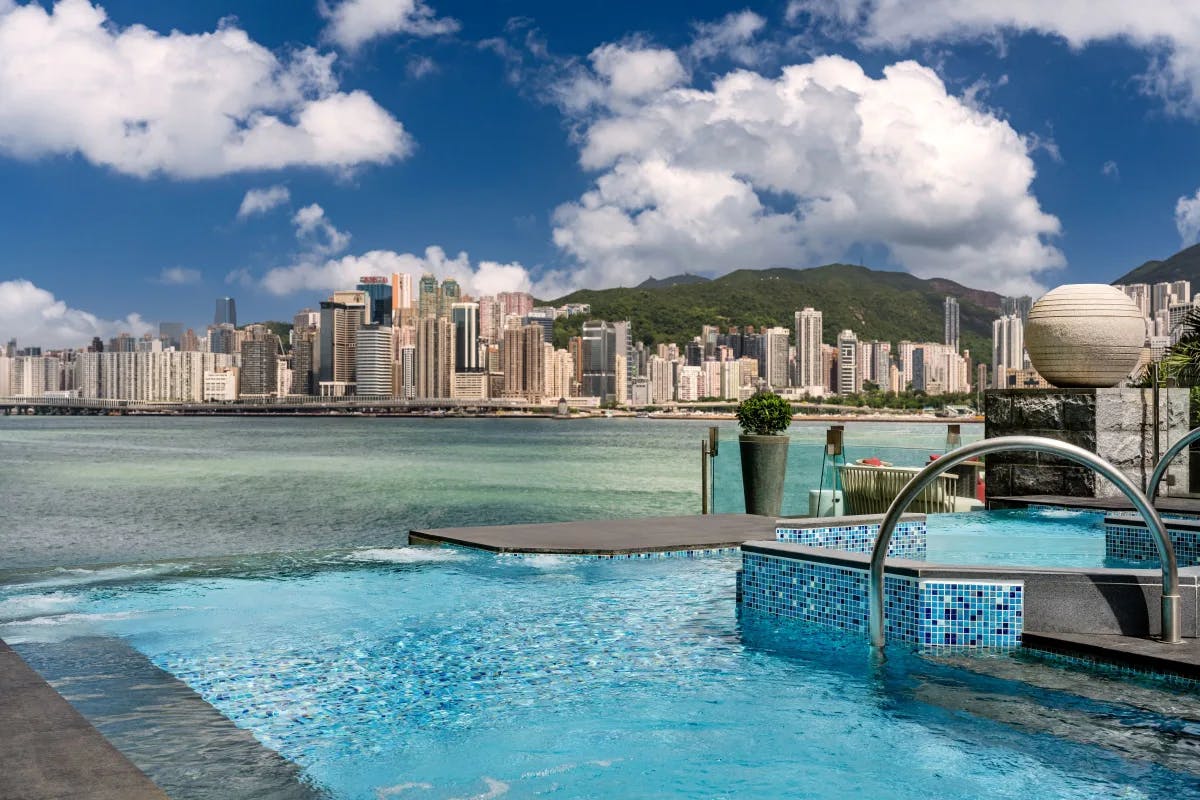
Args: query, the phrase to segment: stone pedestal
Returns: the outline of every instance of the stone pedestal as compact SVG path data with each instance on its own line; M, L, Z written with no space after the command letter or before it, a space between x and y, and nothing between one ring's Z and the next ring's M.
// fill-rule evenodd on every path
M990 390L985 395L985 438L1014 435L1044 436L1080 446L1110 461L1142 489L1155 465L1153 391L1149 389L1100 388L1086 389ZM1083 466L1049 454L1025 452L1006 452L986 456L986 496L1059 495L1075 497L1113 497L1122 495L1114 485ZM1160 397L1158 441L1160 454L1188 432L1188 389L1161 389ZM1188 489L1188 456L1182 453L1171 465L1161 495Z

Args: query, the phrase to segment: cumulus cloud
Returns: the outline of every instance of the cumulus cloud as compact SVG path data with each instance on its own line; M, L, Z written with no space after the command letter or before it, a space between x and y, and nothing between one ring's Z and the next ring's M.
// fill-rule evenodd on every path
M350 240L350 234L337 229L329 220L321 206L314 203L300 209L293 217L292 221L296 229L297 239L308 246L311 252L321 255L331 255L345 250Z
M163 268L156 282L168 285L186 285L198 283L201 279L201 273L197 270L176 266L176 267Z
M694 25L694 39L686 50L691 59L698 61L725 56L735 62L746 65L756 65L776 48L756 39L766 26L766 19L751 11L744 10L740 12L731 13L716 22L701 22Z
M787 15L792 21L805 17L828 24L868 46L903 47L923 40L998 39L1010 31L1039 33L1062 38L1071 47L1080 48L1099 41L1122 40L1150 51L1151 59L1144 83L1147 90L1162 97L1174 112L1200 114L1200 4L1175 0L1144 0L1135 4L1122 0L1010 0L1004 3L993 0L790 0Z
M518 263L505 264L489 261L473 263L464 251L450 258L441 247L431 246L421 255L383 250L374 250L358 255L348 255L335 259L304 258L294 264L269 270L262 279L261 285L272 294L285 295L303 291L329 292L353 286L361 276L388 276L396 272L406 272L415 275L431 272L443 279L450 278L457 280L466 292L474 296L484 296L503 291L532 291L536 289L526 269Z
M12 338L18 339L19 346L31 345L46 348L84 347L97 335L106 340L124 331L138 337L153 327L135 313L121 320L107 320L85 311L70 307L47 290L38 287L28 280L19 279L0 282L0 339L7 341Z
M1039 274L1064 264L1062 254L1047 241L1059 232L1059 220L1043 211L1030 189L1035 172L1029 153L1030 143L1000 119L951 95L934 71L913 62L895 63L874 79L853 62L835 55L784 68L777 79L742 70L717 78L709 92L685 87L662 55L608 45L593 56L595 89L580 131L581 165L599 173L592 189L555 212L554 242L580 265L578 271L562 270L547 279L586 286L633 285L649 275L693 271L722 272L735 267L805 266L839 258L854 244L884 245L896 261L917 275L949 277L969 285L1016 293L1037 293ZM645 68L651 57L660 69Z
M421 0L344 0L331 7L325 2L319 2L319 11L328 21L324 37L346 50L353 51L372 39L401 33L415 36L426 37L453 33L460 29L460 22L451 18L438 18L433 9Z
M1185 247L1195 244L1200 240L1200 190L1199 188L1193 197L1182 196L1178 198L1175 208L1175 222L1181 241L1181 245Z
M335 57L306 47L281 60L228 20L209 34L158 33L138 24L123 29L108 20L103 9L85 0L60 0L48 11L39 4L14 5L0 0L0 151L19 158L77 154L95 164L140 177L158 174L187 178L296 166L348 169L361 165L385 163L408 155L412 142L403 125L362 91L342 92L332 71Z
M286 186L276 185L271 187L250 189L246 193L237 212L237 219L244 219L254 215L267 213L275 208L290 202L290 191Z

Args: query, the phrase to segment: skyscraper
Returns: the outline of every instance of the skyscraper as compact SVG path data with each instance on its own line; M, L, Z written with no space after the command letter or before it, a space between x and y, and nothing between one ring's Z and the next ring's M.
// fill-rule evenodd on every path
M454 328L449 319L429 316L421 319L417 327L417 342L416 346L417 366L417 397L421 399L431 399L450 398L452 394L454 354Z
M410 310L413 304L413 293L412 276L408 273L393 273L391 278L392 292L392 306L393 326L400 324L407 324L403 319L400 312Z
M790 332L784 327L772 327L765 333L765 361L766 367L764 375L768 387L775 390L785 388L789 385L789 350Z
M583 396L599 397L602 405L616 401L615 358L617 351L617 339L616 330L612 323L594 320L583 323L580 348L581 390Z
M174 322L160 322L159 327L159 337L164 343L164 347L172 347L178 350L181 349L183 335L184 331L182 323Z
M798 386L806 388L823 387L825 383L825 377L822 372L821 359L821 349L823 333L823 316L821 311L806 306L803 310L795 312L797 379Z
M426 273L421 278L418 285L417 303L418 309L418 318L423 319L437 316L439 294L436 276L431 273Z
M1027 320L1033 301L1031 297L1027 296L1022 296L1018 297L1003 297L1001 303L1001 316L1018 316L1022 324Z
M414 400L417 396L417 367L416 346L408 345L400 348L397 364L397 372L398 394L402 400Z
M455 343L454 372L478 372L484 369L479 360L479 304L472 302L452 303L450 316L455 329Z
M944 301L944 343L958 352L960 345L960 313L958 300L953 297L946 297Z
M278 358L281 348L279 337L262 325L250 325L246 332L246 337L241 345L240 395L265 396L276 394L277 389L277 374Z
M368 317L367 322L387 326L392 325L392 288L387 278L379 276L365 276L360 278L356 290L365 293L367 297Z
M993 323L993 362L992 375L995 388L1004 388L1006 384L1006 373L1010 371L1020 371L1024 365L1023 323L1020 317L1014 314L1001 317Z
M318 383L333 383L346 384L355 382L357 329L363 324L367 312L365 303L343 303L336 298L343 293L335 293L334 299L320 302L321 317L319 331L318 366Z
M838 368L838 394L844 395L853 394L861 391L861 379L857 361L858 349L858 340L853 330L842 330L838 337Z
M222 297L216 299L216 304L213 323L215 325L220 325L227 324L236 327L237 323L236 305L233 297Z
M310 395L315 394L313 383L314 360L317 341L317 327L307 327L294 331L292 349L292 377L291 394L300 395Z
M357 395L392 395L394 386L394 376L393 332L390 327L372 323L361 326L356 332L356 372L355 377Z
M461 289L457 281L452 278L448 278L443 281L439 290L438 299L438 315L444 317L449 318L451 308L453 304L461 301L462 297Z

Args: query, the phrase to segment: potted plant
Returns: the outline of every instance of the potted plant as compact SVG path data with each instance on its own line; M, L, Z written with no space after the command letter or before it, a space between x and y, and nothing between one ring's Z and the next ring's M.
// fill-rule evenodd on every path
M739 441L746 513L773 516L780 514L782 504L789 438L780 434L787 429L792 420L792 409L788 402L775 393L766 391L757 393L740 403L736 410L736 417L742 429Z

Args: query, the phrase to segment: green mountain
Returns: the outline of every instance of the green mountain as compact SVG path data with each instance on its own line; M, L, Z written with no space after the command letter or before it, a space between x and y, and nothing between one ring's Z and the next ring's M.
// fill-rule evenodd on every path
M649 289L666 288L672 286L707 282L712 280L702 276L687 273L683 274L662 279L657 279L652 276L641 283L635 288L642 289Z
M738 270L709 281L678 283L666 286L577 291L549 303L590 303L591 313L557 321L555 330L556 346L564 347L568 336L577 335L586 319L632 320L635 337L649 344L676 342L682 346L700 333L702 325L794 327L794 313L808 305L823 312L824 339L833 345L840 330L851 328L860 339L935 341L943 341L943 300L947 295L959 299L961 340L975 359L990 361L992 324L999 311L1001 295L970 289L945 279L921 279L906 273L873 270L855 265L833 264L809 269Z
M1148 261L1115 280L1113 284L1142 283L1152 283L1182 280L1189 280L1195 283L1200 282L1200 243L1180 251L1164 260L1154 260Z

